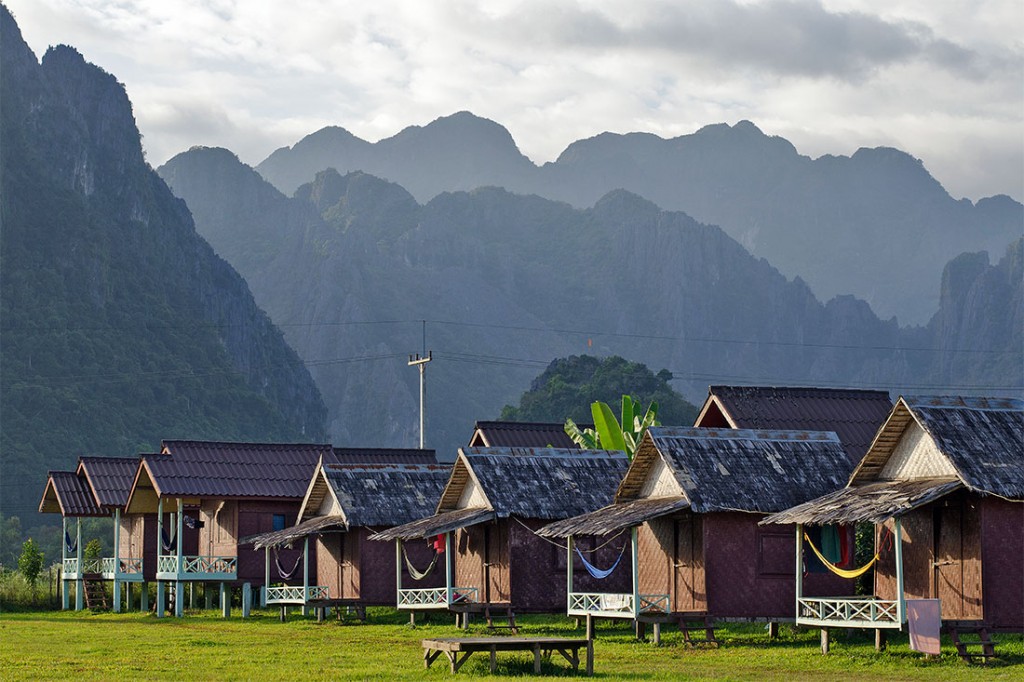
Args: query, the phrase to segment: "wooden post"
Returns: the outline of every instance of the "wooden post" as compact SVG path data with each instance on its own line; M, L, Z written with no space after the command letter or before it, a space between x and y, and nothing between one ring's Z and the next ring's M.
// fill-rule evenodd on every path
M822 654L828 654L830 647L829 630L826 628L821 628L820 635L820 642L821 650Z
M162 497L158 497L157 528L157 571L159 572L160 557L164 553L163 548L163 501ZM161 619L164 615L164 586L163 581L157 578L156 587L156 616Z
M114 517L114 568L113 591L112 597L113 603L113 613L119 613L121 609L121 581L119 580L121 573L121 568L119 558L120 526L120 508L115 508Z
M898 516L894 520L895 535L894 540L897 586L897 599L898 617L901 629L906 617L905 612L904 580L901 521Z
M795 543L796 551L795 574L795 602L796 610L795 617L798 626L801 613L800 601L803 595L802 589L803 585L803 524L796 524L796 539Z
M875 628L875 647L876 651L881 652L886 649L887 641L886 633L885 629L879 628Z
M780 626L779 622L772 621L768 625L768 636L770 641L778 640L779 636Z
M69 592L69 583L64 572L65 561L68 557L67 539L68 537L67 518L62 516L62 522L63 534L61 539L62 551L61 573L62 599L62 610L68 610L70 605Z
M593 651L595 637L594 626L594 617L588 613L586 617L586 636L587 642L586 663L587 675L593 676L593 663L594 649Z
M638 538L638 529L635 525L631 530L631 542L632 548L631 552L632 558L632 585L633 607L633 615L636 619L640 614L639 591L639 581Z
M223 618L229 618L231 610L231 595L226 582L220 582L220 593L222 612Z
M183 502L181 498L177 498L177 505L176 527L177 539L177 549L176 576L174 595L174 603L175 617L183 617L184 603L181 578L184 569L183 546Z
M453 595L452 572L452 559L451 555L452 543L452 531L448 531L445 535L445 556L446 578L446 605L450 608L452 604Z
M149 610L148 595L148 583L146 582L141 583L140 608L140 612L146 612Z
M401 543L401 539L396 538L395 543L395 547L396 553L395 558L396 564L396 608L400 606L401 592L401 574L402 568ZM338 596L341 597L340 593Z
M304 574L303 583L304 589L303 594L302 616L309 616L309 608L307 604L309 600L309 536L306 534L304 542L303 563Z
M653 634L654 642L655 646L660 646L661 640L661 623L657 621L653 622Z
M156 615L159 619L164 617L165 601L165 581L157 580L156 601Z
M566 597L567 601L567 613L571 607L573 587L573 536L569 535L567 539L567 593Z
M82 528L81 517L77 517L76 543L77 543L76 551L77 563L76 596L76 612L84 609L83 551L82 540Z
M261 605L263 608L267 608L268 594L268 590L271 584L270 577L270 556L269 558L270 546L265 547L265 581L262 593L261 601Z
M248 619L251 613L252 597L252 587L250 582L244 582L242 590L242 615L243 619Z

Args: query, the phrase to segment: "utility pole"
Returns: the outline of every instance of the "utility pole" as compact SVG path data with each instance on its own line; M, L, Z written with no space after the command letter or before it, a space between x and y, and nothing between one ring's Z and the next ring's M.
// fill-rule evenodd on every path
M418 353L409 356L408 366L418 366L420 379L420 412L419 435L419 445L420 449L425 449L425 366L432 360L432 351L427 351L424 357Z

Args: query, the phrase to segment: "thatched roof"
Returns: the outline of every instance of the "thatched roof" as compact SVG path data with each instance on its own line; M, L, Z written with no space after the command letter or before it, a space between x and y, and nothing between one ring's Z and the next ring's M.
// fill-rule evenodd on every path
M609 504L612 500L615 489L628 466L628 459L623 452L560 449L554 448L468 448L460 450L434 516L375 534L371 539L422 538L493 519L514 516L525 519L556 520L578 515Z
M870 445L879 428L891 412L892 404L887 391L858 389L764 386L710 386L708 397L696 422L696 426L725 427L744 429L777 429L815 431L831 431L837 434L852 462L859 462Z
M398 539L405 540L422 539L491 520L495 518L494 512L488 508L472 507L434 514L435 515L373 534L369 539L385 541Z
M434 508L448 478L449 467L438 465L385 464L381 465L324 465L322 469L324 479L328 484L349 526L391 526L407 523L430 514Z
M940 453L948 460L966 488L982 494L993 494L1015 500L1024 500L1024 400L1016 398L930 397L901 397L867 453L849 481L852 485L868 483L877 480L910 424L915 421L928 435Z
M278 547L290 544L309 535L317 535L329 532L343 532L349 530L344 517L337 515L312 518L287 529L246 537L241 540L240 544L252 543L255 549L262 549L270 547Z
M648 431L637 450L634 460L616 495L618 502L654 495L642 493L650 476L662 465L675 484L671 493L663 491L659 495L684 495L694 512L739 511L758 513L777 512L841 487L847 479L851 465L837 436L829 432L779 431L758 431L735 429L652 427Z
M787 524L796 523L808 525L848 524L860 522L879 523L929 503L963 487L959 479L941 478L922 478L896 481L884 481L848 487L765 518L761 524Z
M636 499L614 504L592 512L549 524L538 531L539 535L549 537L567 537L571 535L606 535L641 524L651 519L661 517L689 508L689 501L684 497L661 497Z

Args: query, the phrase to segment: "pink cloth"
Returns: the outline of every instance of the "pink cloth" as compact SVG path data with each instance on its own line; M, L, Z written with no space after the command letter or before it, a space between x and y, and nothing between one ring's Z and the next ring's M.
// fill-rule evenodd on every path
M940 599L907 599L905 603L907 611L907 620L909 632L910 649L928 654L941 655L940 637L941 621Z

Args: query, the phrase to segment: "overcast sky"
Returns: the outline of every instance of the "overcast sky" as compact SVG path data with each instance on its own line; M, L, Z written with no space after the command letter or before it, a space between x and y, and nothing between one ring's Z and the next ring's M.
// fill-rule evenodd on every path
M1002 192L1024 200L1024 4L1019 0L607 0L602 2L541 0L352 0L4 0L39 58L49 45L68 43L127 85L150 163L155 166L193 145L223 146L254 166L271 152L327 125L338 125L371 142L463 109L507 126L522 151L537 163L553 160L570 142L602 132L649 131L665 137L691 133L707 124L751 120L767 133L786 137L805 155L852 154L858 147L895 146L919 158L954 197L978 198Z

